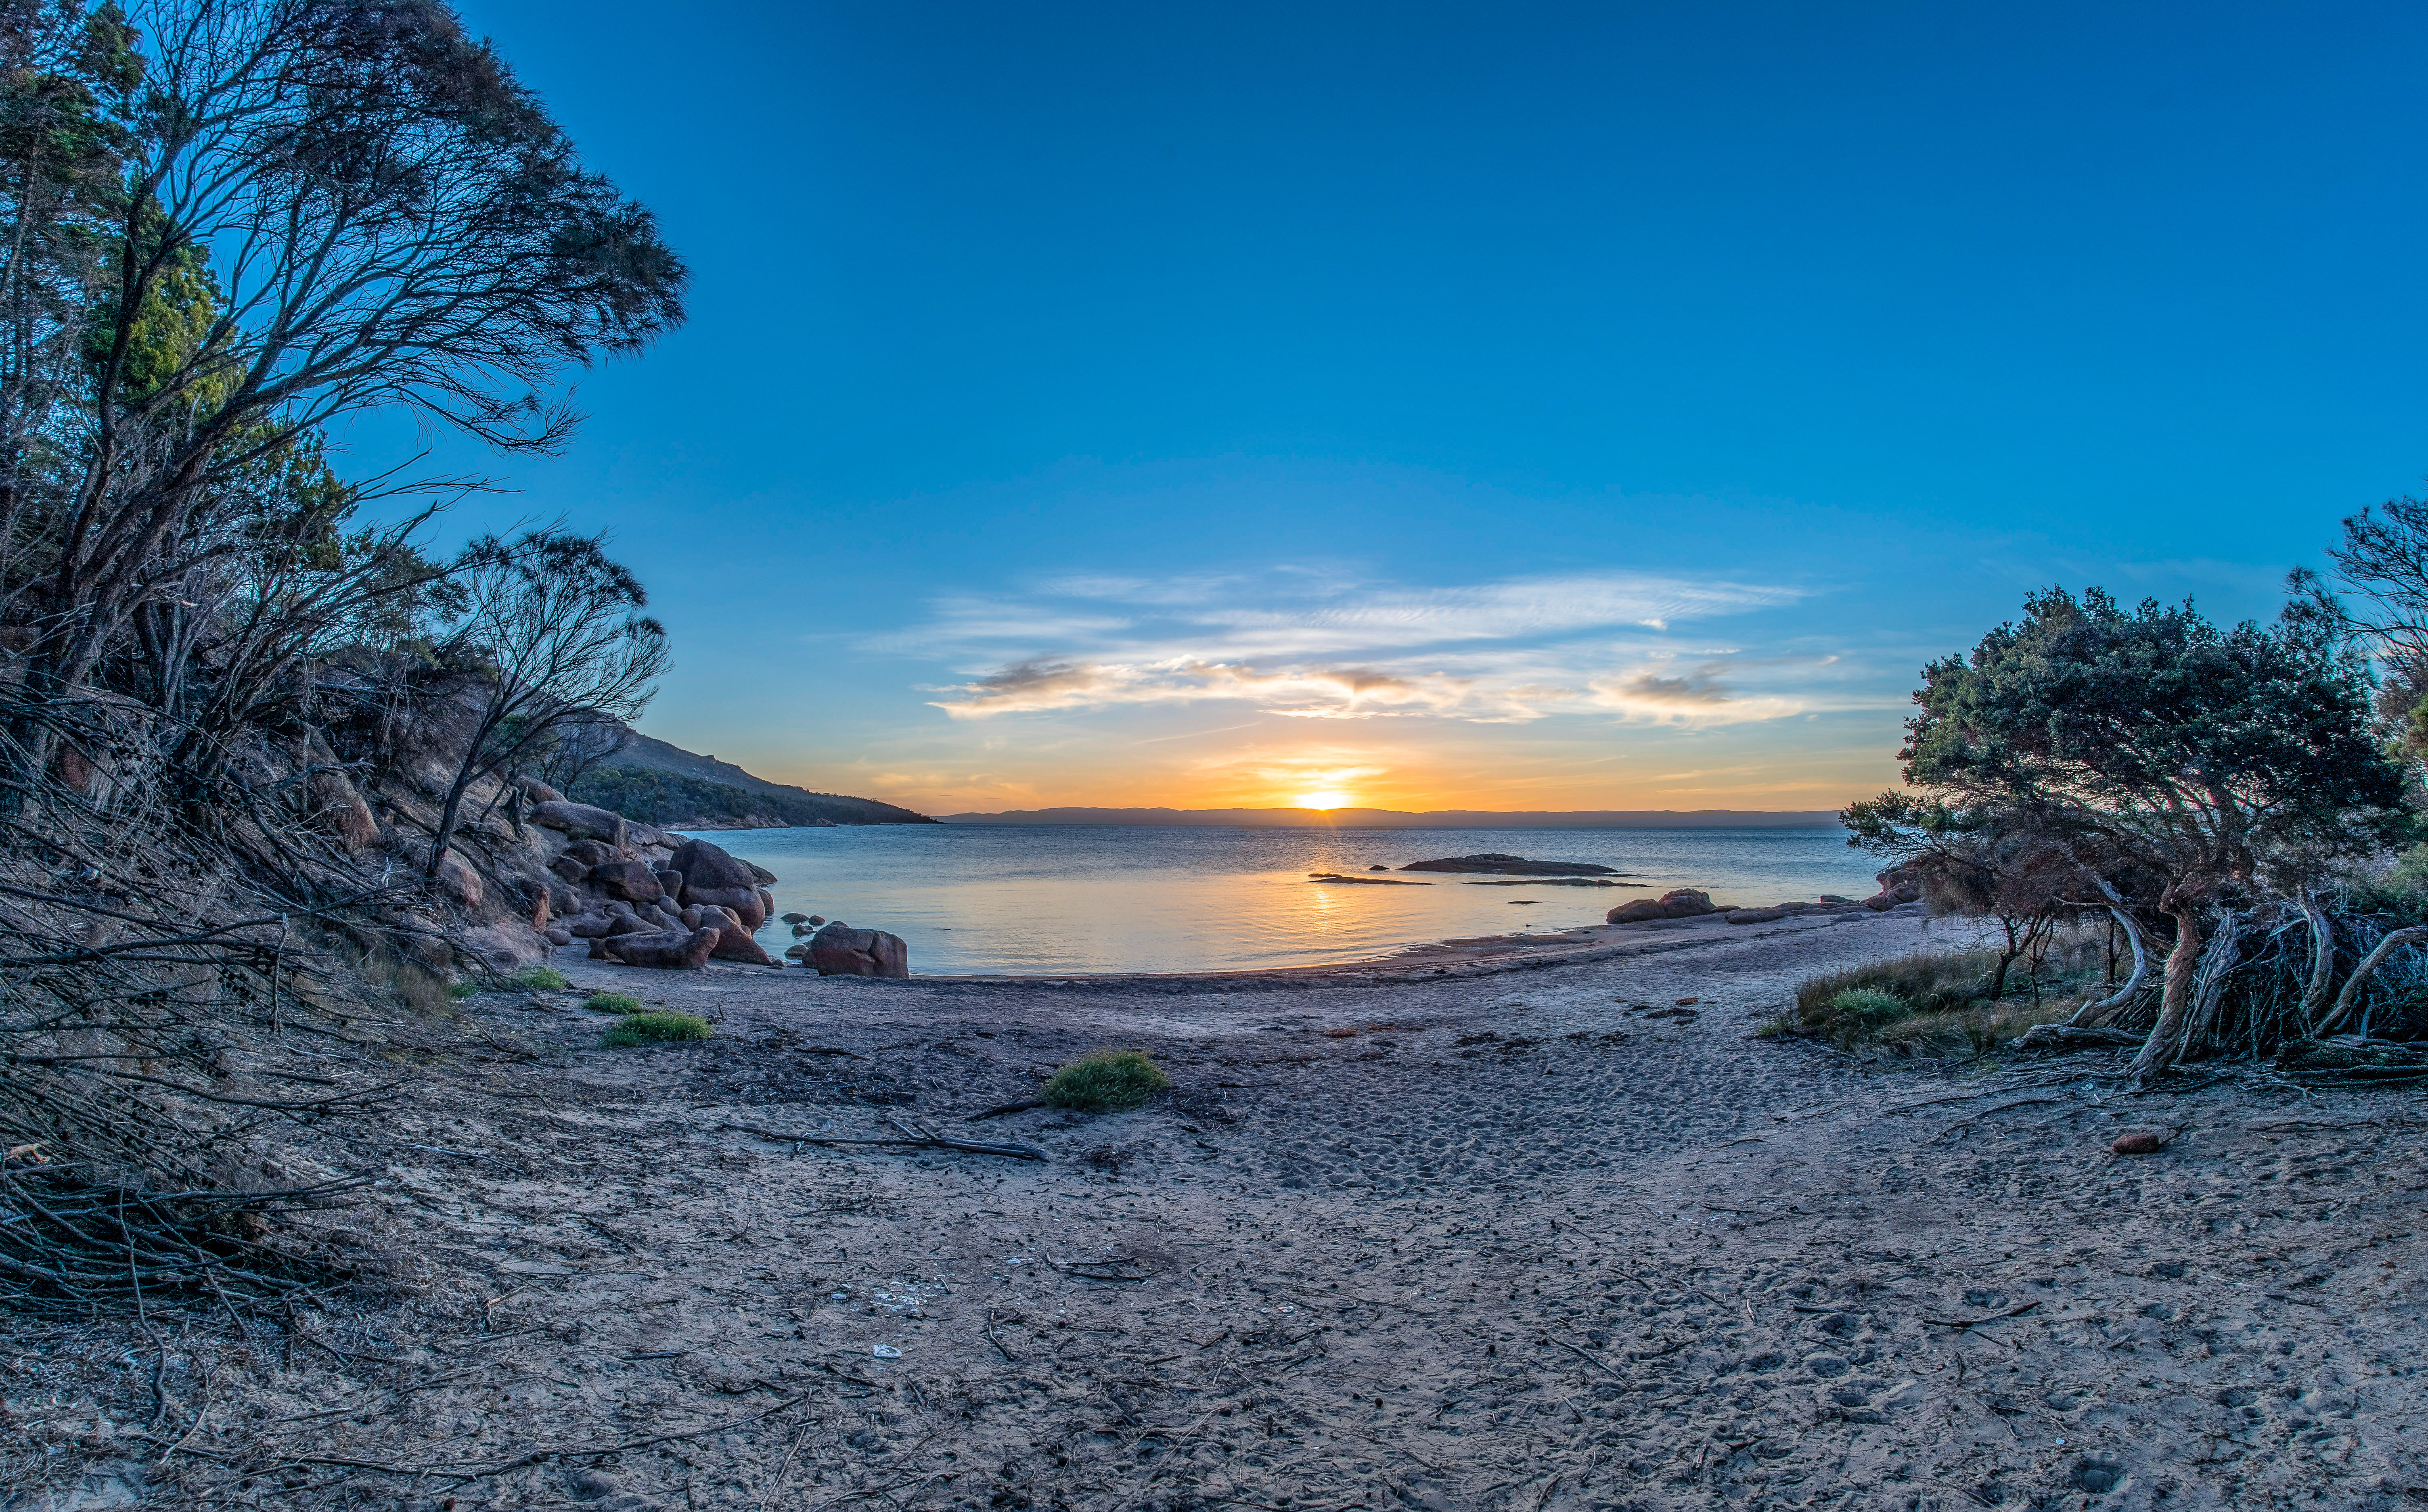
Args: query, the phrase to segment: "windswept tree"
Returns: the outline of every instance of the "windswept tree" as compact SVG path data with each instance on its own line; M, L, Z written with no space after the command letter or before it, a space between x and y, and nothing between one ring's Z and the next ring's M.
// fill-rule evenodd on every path
M2275 624L2216 628L2190 607L2146 601L2128 612L2097 588L2077 597L2055 588L2026 598L2023 620L1993 630L1973 651L1928 665L1901 756L1913 795L1889 795L1870 805L1875 820L1922 802L1952 829L1993 821L2003 833L2030 835L2042 868L2056 852L2078 868L2084 891L2107 893L2174 925L2157 1020L2133 1066L2140 1077L2160 1074L2200 1038L2193 991L2211 921L2267 895L2300 898L2332 868L2380 850L2406 831L2401 771L2370 738L2370 669L2327 617L2302 602ZM1860 831L1866 805L1848 812Z
M0 189L18 234L0 247L0 289L14 329L0 380L0 492L9 616L27 630L26 685L39 698L75 694L115 655L173 655L175 637L127 635L149 607L204 604L194 590L223 562L258 545L265 491L292 479L287 463L335 419L370 407L399 407L514 452L555 448L575 420L559 386L566 370L640 348L681 320L684 271L646 212L587 169L537 99L436 0L144 0L125 11L33 5L1 26L0 146ZM276 507L312 509L309 489Z
M606 555L599 538L536 531L510 542L488 536L467 547L451 578L464 608L437 648L442 665L473 680L477 711L446 797L424 875L435 876L460 819L466 792L483 776L509 777L525 760L562 738L637 716L669 663L665 633L658 621L641 614L648 597L637 578Z

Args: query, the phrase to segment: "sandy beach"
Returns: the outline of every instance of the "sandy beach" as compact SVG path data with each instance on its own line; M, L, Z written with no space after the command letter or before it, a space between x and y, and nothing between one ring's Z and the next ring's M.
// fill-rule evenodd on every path
M883 981L720 966L700 977L561 961L577 992L475 998L393 1126L376 1202L327 1217L390 1257L386 1299L299 1310L290 1335L163 1351L164 1438L186 1435L151 1484L176 1504L617 1509L1387 1507L1542 1509L2403 1506L2422 1502L2419 1200L2428 1164L2399 1132L2428 1121L2414 1094L2296 1094L2247 1068L2186 1077L2182 1092L2124 1095L2098 1058L1915 1069L1747 1035L1819 969L1963 938L1956 925L1874 919L1647 929L1561 955L1213 980ZM1131 1114L964 1116L1034 1093L1040 1074L1077 1052L1142 1047L1171 1071L1173 1093ZM601 1050L583 990L630 990L716 1021L709 1042ZM896 1125L1041 1149L1044 1161L879 1145L812 1147L748 1130L886 1139ZM2107 1145L2135 1127L2174 1133L2159 1156L2120 1159ZM27 1454L74 1425L19 1420ZM44 1364L72 1401L74 1349ZM149 1400L123 1366L107 1389Z

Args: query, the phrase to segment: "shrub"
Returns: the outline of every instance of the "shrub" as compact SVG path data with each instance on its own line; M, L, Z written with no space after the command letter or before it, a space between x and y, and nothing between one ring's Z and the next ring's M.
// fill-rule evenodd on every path
M1137 1051L1102 1051L1087 1055L1058 1069L1043 1087L1042 1101L1051 1106L1095 1113L1117 1111L1139 1107L1157 1093L1171 1087L1170 1077L1144 1054Z
M714 1033L708 1021L697 1015L672 1011L649 1011L628 1014L602 1036L602 1045L628 1046L647 1044L703 1039Z
M1809 1026L1821 1026L1832 1021L1831 1002L1844 992L1866 990L1902 998L1910 1013L1937 1013L1963 1011L1987 991L1996 958L1986 952L1941 953L1924 952L1846 969L1803 982L1796 991L1797 1019Z
M570 984L568 979L553 968L538 965L533 965L522 969L507 978L507 987L523 992L533 992L566 989Z
M451 999L462 1000L477 994L482 991L478 984L468 981L459 981L449 984L446 989L447 996Z
M626 994L605 991L592 993L582 1005L585 1009L597 1011L619 1014L638 1014L648 1011L647 1006L641 999Z

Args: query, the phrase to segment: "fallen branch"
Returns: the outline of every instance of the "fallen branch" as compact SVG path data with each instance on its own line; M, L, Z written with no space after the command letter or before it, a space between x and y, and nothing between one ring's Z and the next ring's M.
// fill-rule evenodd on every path
M1029 1099L1001 1105L966 1116L964 1121L975 1122L1028 1110L1046 1106L1042 1099Z
M1550 1339L1546 1341L1568 1351L1595 1367L1618 1379L1626 1379L1624 1373L1608 1365L1593 1355L1580 1347L1557 1339Z
M1050 1159L1043 1151L1025 1145L967 1141L929 1133L916 1138L846 1138L781 1132L750 1126L724 1124L722 1129L747 1132L765 1139L830 1146L849 1145L931 1148L1042 1161Z
M1969 1320L1946 1320L1926 1317L1921 1321L1934 1325L1966 1329L2020 1316L2041 1307L2042 1303L2035 1301L2026 1303L1991 1316Z

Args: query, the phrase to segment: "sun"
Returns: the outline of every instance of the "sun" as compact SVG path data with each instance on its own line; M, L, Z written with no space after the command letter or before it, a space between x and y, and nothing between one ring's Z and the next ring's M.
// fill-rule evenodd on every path
M1334 810L1353 806L1354 799L1353 795L1338 790L1323 790L1298 795L1296 801L1300 807L1318 810Z

